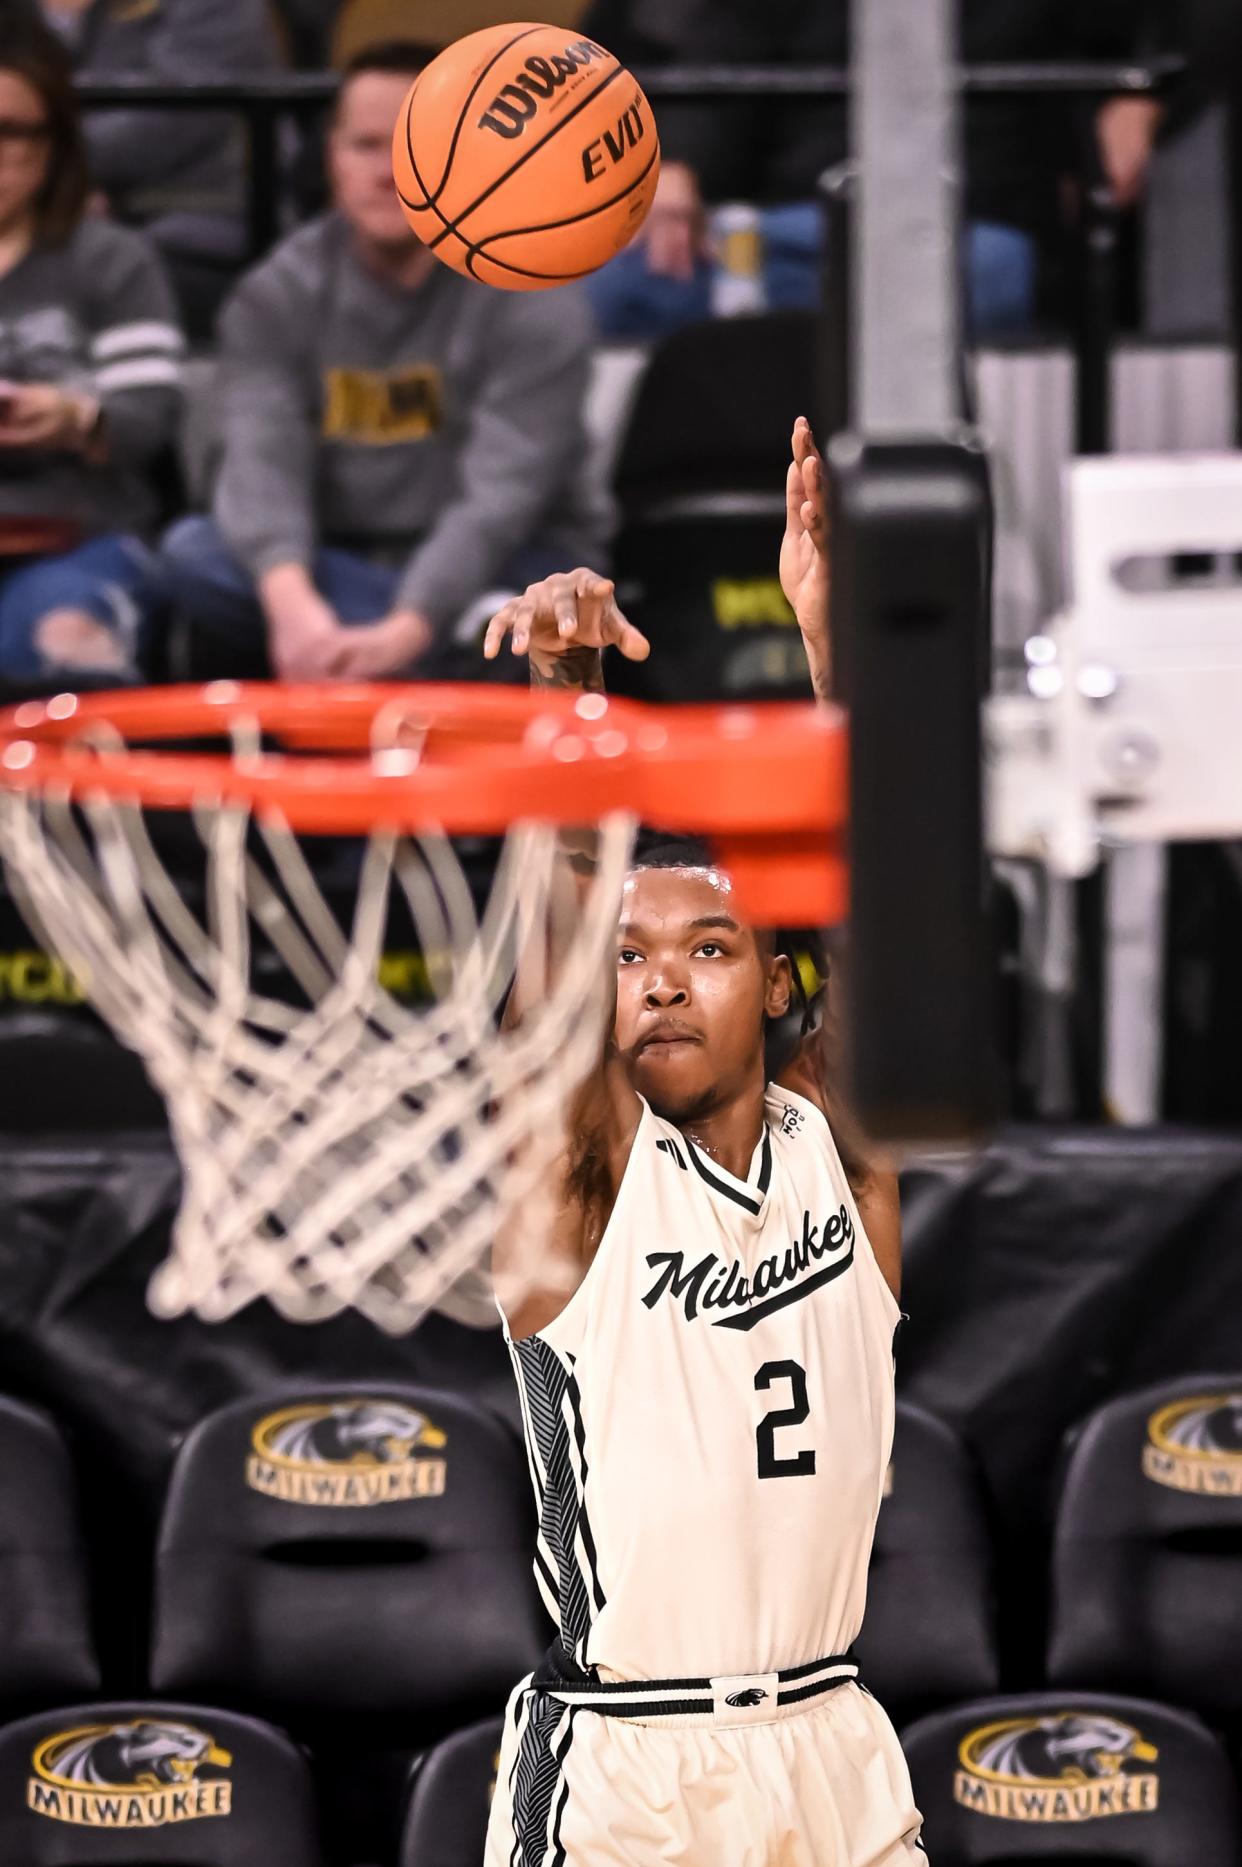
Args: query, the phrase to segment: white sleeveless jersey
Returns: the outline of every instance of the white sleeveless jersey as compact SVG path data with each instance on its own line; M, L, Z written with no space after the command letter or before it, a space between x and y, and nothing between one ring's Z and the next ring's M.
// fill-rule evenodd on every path
M607 1681L766 1673L848 1650L862 1624L868 1561L894 1429L892 1337L900 1313L872 1253L827 1123L814 1104L770 1086L764 1132L745 1181L734 1178L645 1105L610 1221L586 1277L559 1318L538 1333L511 1345L538 1508L536 1577L569 1654Z

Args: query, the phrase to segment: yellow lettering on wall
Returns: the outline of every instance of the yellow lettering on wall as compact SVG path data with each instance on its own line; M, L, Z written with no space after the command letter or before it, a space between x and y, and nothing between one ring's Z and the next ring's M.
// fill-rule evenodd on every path
M719 627L726 630L772 626L784 627L796 624L794 614L783 593L779 580L771 576L747 579L722 578L714 580L711 588L714 617Z

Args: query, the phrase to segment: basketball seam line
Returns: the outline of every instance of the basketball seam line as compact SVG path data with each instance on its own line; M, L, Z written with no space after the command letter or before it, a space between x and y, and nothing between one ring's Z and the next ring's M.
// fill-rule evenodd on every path
M589 268L584 272L565 275L550 275L526 269L497 258L484 250L495 241L556 229L587 220L624 200L644 183L661 153L658 144L650 160L640 175L617 194L591 208L588 212L568 216L556 221L512 229L486 236L483 240L468 247L467 263L471 264L476 257L484 257L488 263L527 277L557 279L562 278L568 280L587 276L596 268Z
M501 48L495 54L479 73L460 109L451 139L443 173L435 191L427 196L429 205L436 205L448 181L465 117L485 77L508 52L523 39L543 29L536 24L516 35Z
M433 251L449 233L455 234L468 247L469 242L459 231L462 223L556 135L565 129L587 105L600 95L620 76L627 75L625 67L618 64L608 76L574 107L560 123L553 126L507 170L490 184L487 189L449 222L438 207L434 210L445 223L445 233L439 235L429 244Z

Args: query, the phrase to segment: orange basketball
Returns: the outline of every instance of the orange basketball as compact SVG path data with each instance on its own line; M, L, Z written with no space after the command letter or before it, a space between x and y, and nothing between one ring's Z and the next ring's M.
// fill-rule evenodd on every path
M419 75L406 98L394 135L393 154L397 189L410 225L437 257L462 274L511 290L541 290L593 272L629 243L650 209L659 171L659 140L648 101L632 76L604 48L566 28L513 22L471 34L448 47Z

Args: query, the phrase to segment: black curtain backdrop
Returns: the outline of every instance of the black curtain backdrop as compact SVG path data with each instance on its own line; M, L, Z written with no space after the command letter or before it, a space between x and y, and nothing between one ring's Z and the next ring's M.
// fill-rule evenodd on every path
M1001 1556L1003 1650L1007 1685L1038 1684L1048 1541L1065 1433L1102 1401L1129 1388L1184 1373L1242 1367L1242 1138L1166 1130L1145 1132L1010 1130L981 1154L913 1168L905 1177L907 1323L899 1343L898 1390L955 1426L976 1455L991 1499ZM177 1166L160 1136L100 1143L0 1143L0 1390L47 1406L69 1434L82 1484L96 1582L94 1606L110 1691L138 1690L142 1682L151 1545L164 1486L179 1437L213 1407L286 1381L414 1379L470 1392L518 1430L508 1362L499 1331L472 1331L435 1316L406 1339L387 1338L357 1316L301 1328L256 1304L227 1325L157 1321L145 1310L144 1286L164 1252L179 1189Z

